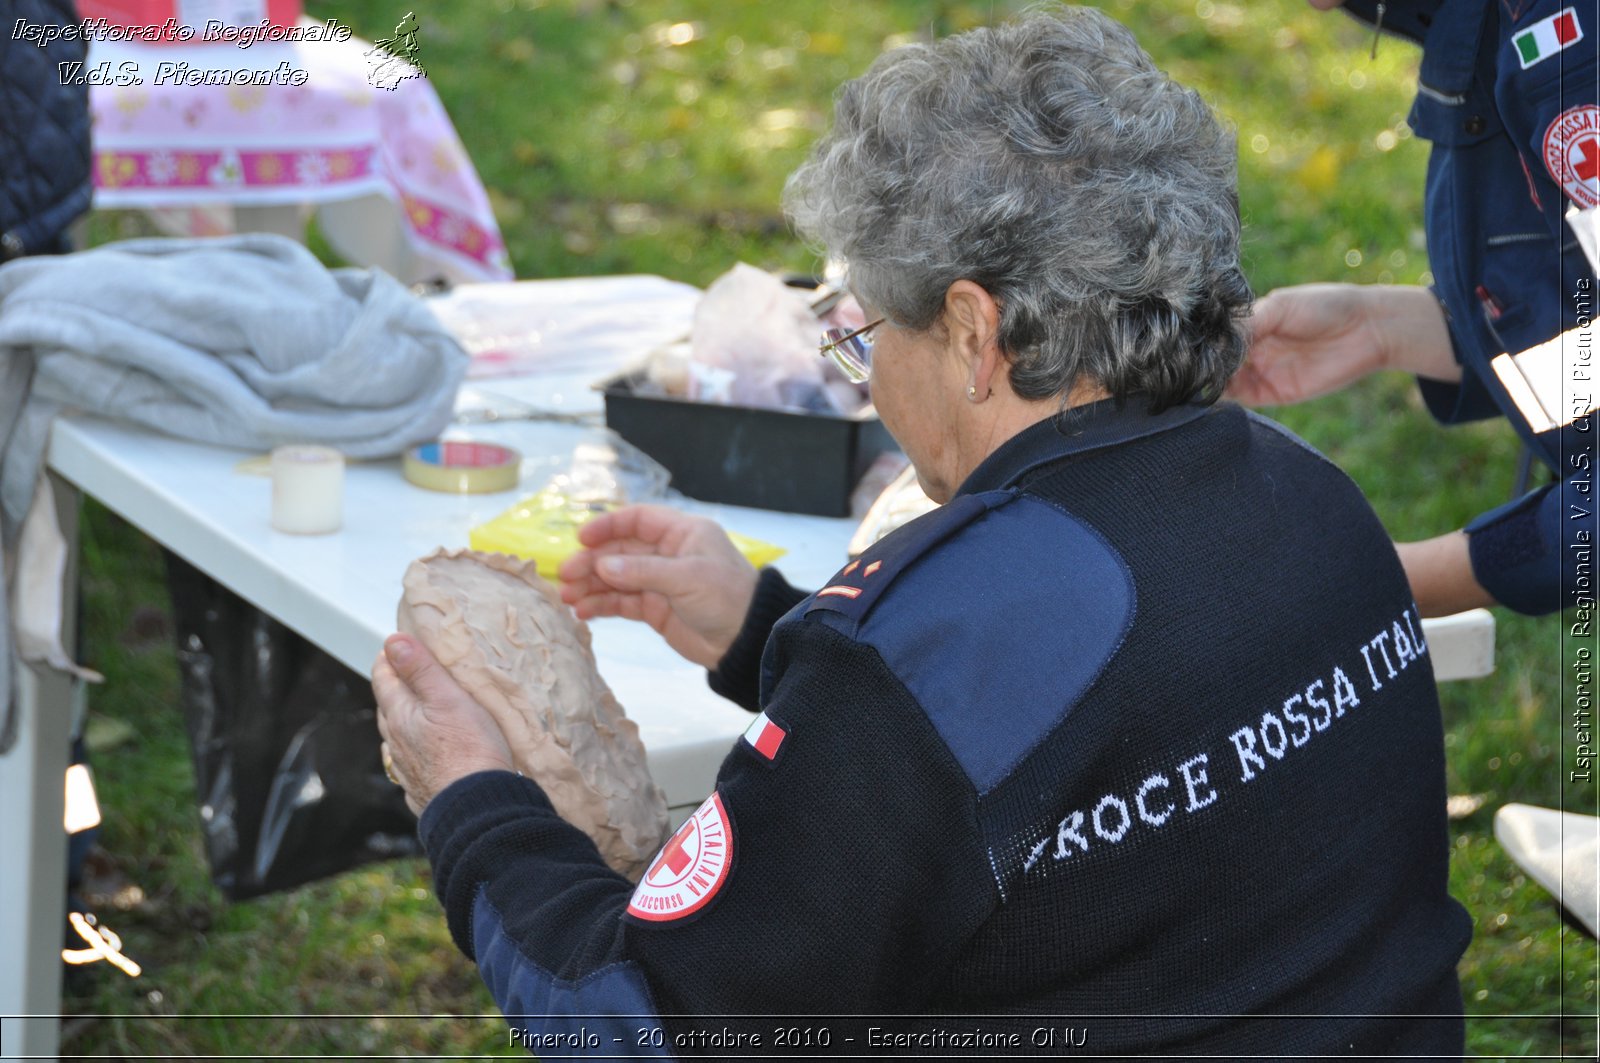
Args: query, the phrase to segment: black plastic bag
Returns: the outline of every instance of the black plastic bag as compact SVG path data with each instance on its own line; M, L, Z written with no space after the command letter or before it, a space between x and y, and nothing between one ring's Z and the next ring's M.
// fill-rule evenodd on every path
M242 899L287 889L376 860L420 853L415 819L405 805L403 792L383 774L369 677L356 673L171 552L166 552L184 711L195 767L200 816L213 880L230 899Z

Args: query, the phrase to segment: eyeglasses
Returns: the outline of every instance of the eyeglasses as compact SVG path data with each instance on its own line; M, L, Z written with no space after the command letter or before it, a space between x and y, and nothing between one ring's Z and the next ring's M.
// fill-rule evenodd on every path
M866 382L870 376L873 342L869 334L887 319L880 318L858 329L848 331L836 328L827 330L823 333L818 355L829 357L849 381L857 384Z

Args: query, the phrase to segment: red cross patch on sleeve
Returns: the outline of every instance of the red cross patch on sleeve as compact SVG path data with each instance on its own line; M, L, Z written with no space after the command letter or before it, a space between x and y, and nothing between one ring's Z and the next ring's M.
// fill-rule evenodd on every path
M641 878L627 906L626 913L647 922L659 923L681 919L704 908L726 883L733 860L733 833L731 823L718 792L714 791L671 837Z
M1543 156L1545 164L1553 179L1579 208L1590 208L1600 205L1600 105L1584 104L1565 109L1548 127L1543 138Z

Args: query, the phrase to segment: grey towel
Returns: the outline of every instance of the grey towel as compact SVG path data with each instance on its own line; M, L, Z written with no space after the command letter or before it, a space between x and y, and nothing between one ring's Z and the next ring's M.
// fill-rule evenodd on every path
M60 257L22 259L0 267L0 547L11 552L33 496L54 414L67 407L131 422L179 437L258 451L291 442L324 442L355 458L388 456L437 435L448 422L469 358L420 301L388 275L372 270L327 270L303 247L283 237L256 234L208 240L134 240ZM8 594L0 593L0 696L4 700L0 753L14 741L12 647Z

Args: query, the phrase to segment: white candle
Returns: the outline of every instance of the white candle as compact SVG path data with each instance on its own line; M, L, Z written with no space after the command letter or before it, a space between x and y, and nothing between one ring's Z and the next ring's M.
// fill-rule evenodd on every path
M271 524L278 531L295 534L324 534L338 531L342 525L343 456L336 450L325 446L292 445L276 448L270 457L273 490Z

